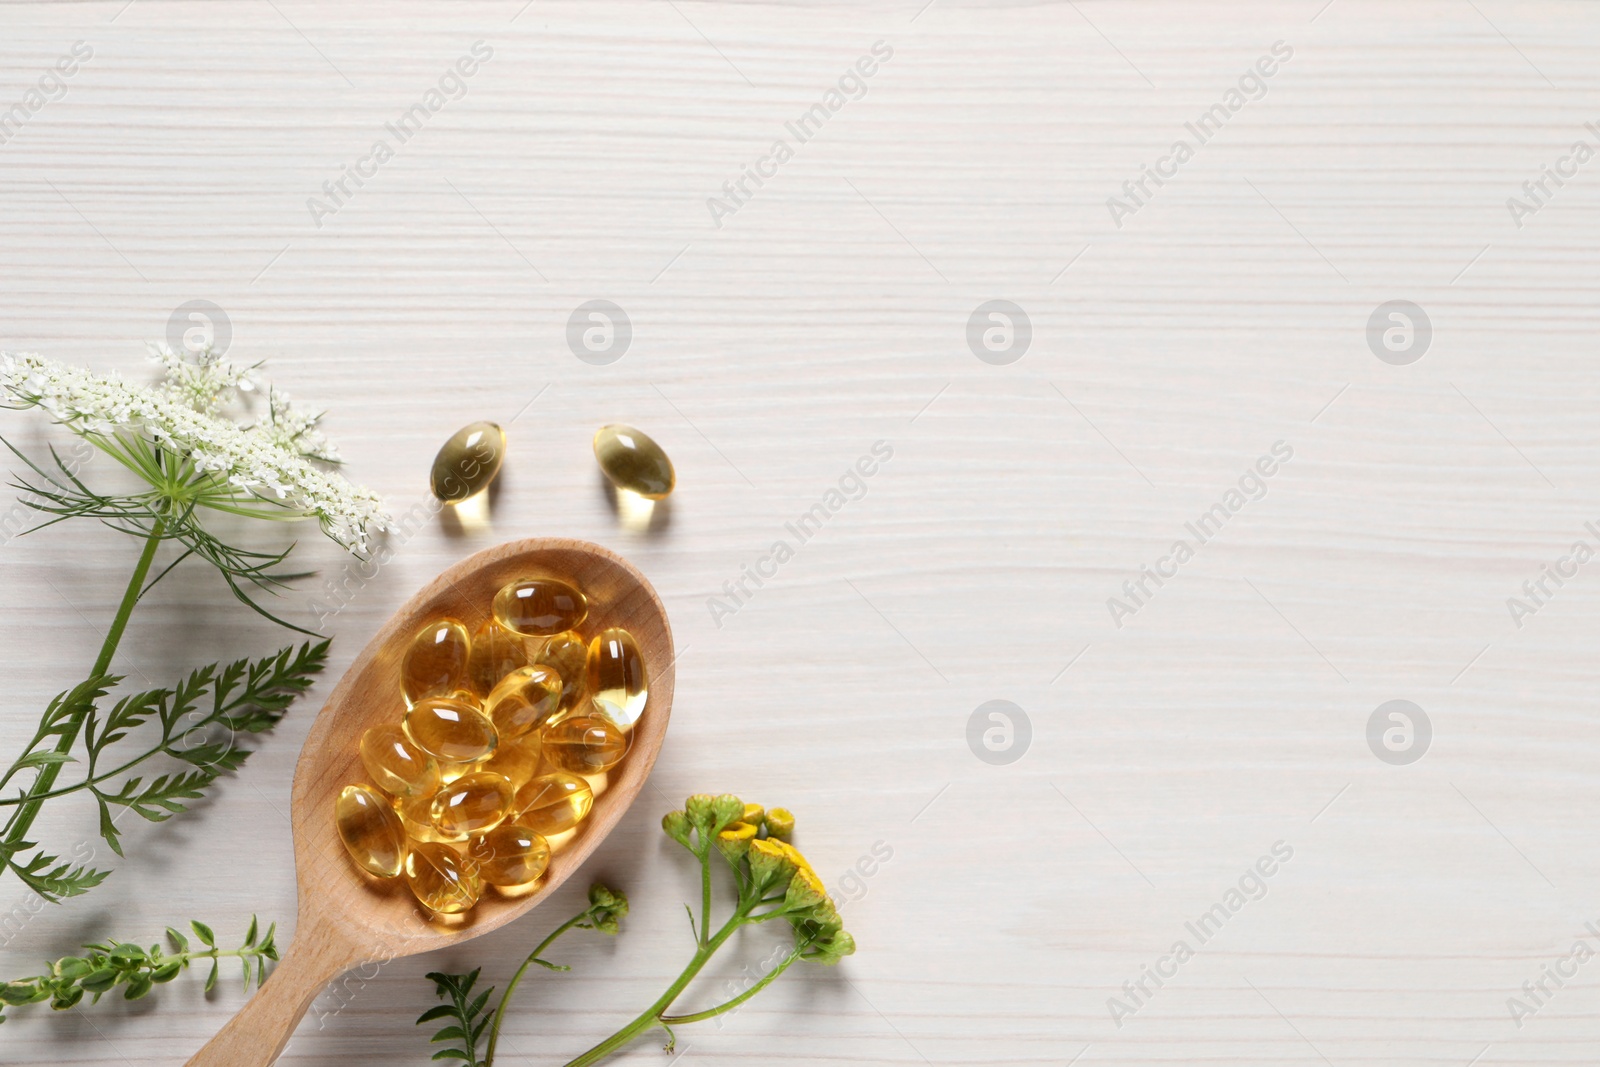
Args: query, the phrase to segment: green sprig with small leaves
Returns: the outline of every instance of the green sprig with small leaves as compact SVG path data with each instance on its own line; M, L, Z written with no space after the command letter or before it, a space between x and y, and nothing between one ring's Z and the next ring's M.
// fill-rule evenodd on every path
M482 1067L477 1052L478 1044L494 1013L484 1011L493 992L493 987L473 997L473 989L481 973L481 967L464 976L430 971L425 977L435 982L437 996L448 1001L425 1012L417 1019L417 1026L448 1019L447 1025L437 1031L430 1041L435 1043L452 1042L456 1044L435 1053L431 1058L435 1060L460 1060L467 1067Z
M592 929L613 936L619 931L619 919L628 913L628 901L624 894L596 882L589 890L589 906L559 926L528 955L513 976L496 1007L487 1010L493 987L473 997L472 992L482 968L463 975L432 972L425 976L435 982L436 995L449 1001L423 1013L417 1020L418 1026L444 1019L449 1022L430 1039L434 1043L454 1043L431 1056L433 1060L460 1060L464 1067L485 1067L492 1062L506 1005L529 968L536 964L552 971L568 971L570 967L543 959L543 953L561 936L571 929ZM477 1054L485 1030L493 1025L482 1060Z
M15 857L34 845L22 837L27 828L23 813L53 799L79 792L91 793L99 808L99 832L115 854L124 854L114 809L128 810L151 822L166 821L202 797L223 773L239 769L250 755L242 739L275 727L294 699L308 689L327 661L328 640L283 649L265 658L202 667L170 689L155 689L124 697L103 714L98 704L120 677L99 675L54 699L23 753L0 778L0 791L25 769L83 763L87 770L82 779L47 789L20 789L16 796L0 797L0 810L13 809L0 840L0 868L8 867L45 900L54 902L86 892L106 878L108 871L59 863L59 857L40 851L24 862ZM175 770L149 778L129 773L158 756L168 758ZM73 747L61 751L59 742L70 728L79 734ZM148 722L156 728L133 744L128 736Z
M781 807L767 810L731 795L699 795L689 797L683 810L669 812L661 821L666 834L692 854L700 865L701 910L698 924L690 908L689 922L696 948L687 966L656 1001L620 1030L567 1063L565 1067L589 1067L616 1053L647 1032L659 1028L667 1034L666 1050L675 1048L674 1027L714 1018L736 1009L762 991L798 960L832 965L857 949L822 881L805 857L790 842L795 823L793 815ZM432 1058L461 1060L465 1067L493 1067L495 1049L509 998L531 964L565 970L540 958L547 946L568 929L589 925L612 934L628 903L621 895L598 885L590 891L591 908L559 927L527 957L494 1010L485 1012L493 989L471 996L480 971L465 975L430 974L439 996L451 1001L424 1014L418 1023L447 1018L452 1021L433 1040L459 1042ZM795 945L768 971L737 996L708 1008L675 1015L669 1011L717 952L742 929L778 920L789 924ZM720 856L731 870L738 890L733 912L717 930L711 930L713 856ZM481 1060L477 1051L486 1027L490 1038ZM603 906L608 897L620 901L620 910Z
M172 951L164 951L159 943L146 948L130 942L107 941L86 945L84 954L64 957L49 965L47 973L0 984L0 1022L5 1022L4 1009L48 1001L54 1010L70 1010L88 996L92 1004L119 987L125 1000L138 1000L149 994L155 986L170 982L197 961L212 961L204 988L209 992L219 980L221 959L236 958L241 962L244 986L248 989L253 980L258 987L267 976L268 962L278 960L274 923L262 933L254 916L242 945L235 950L219 950L212 929L202 922L191 921L192 932L203 948L192 948L188 937L170 926L165 933Z

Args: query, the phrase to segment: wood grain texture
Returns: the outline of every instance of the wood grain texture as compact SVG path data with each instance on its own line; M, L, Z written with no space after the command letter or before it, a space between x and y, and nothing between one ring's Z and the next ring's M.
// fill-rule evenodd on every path
M1587 162L1517 227L1505 204L1596 125L1600 7L1540 0L1008 4L394 3L380 7L116 2L0 7L0 109L81 38L95 55L0 151L0 344L141 375L140 348L186 300L214 300L230 316L233 349L327 419L355 477L411 509L439 443L469 420L499 420L511 437L501 492L487 528L426 524L369 578L308 533L296 553L323 573L281 606L336 637L329 675L215 799L182 820L128 828L129 858L87 899L43 911L0 882L4 974L107 934L144 940L190 915L239 936L254 912L285 923L295 911L289 797L295 757L331 684L405 598L471 551L530 535L595 540L639 566L667 604L680 659L673 729L644 793L584 869L630 892L623 936L562 941L572 973L531 979L503 1040L512 1063L562 1063L647 1005L687 958L690 874L656 824L688 792L725 789L797 811L800 843L839 897L862 950L837 969L788 975L730 1019L680 1033L681 1064L1442 1065L1590 1064L1600 1043L1600 963L1586 962L1518 1026L1507 1004L1600 922L1597 564L1582 565L1517 626L1506 604L1600 524L1596 362L1600 162ZM0 614L9 738L91 661L133 557L113 532L70 526L3 545ZM357 972L319 997L282 1062L387 1067L428 1055L410 1020L434 1001L424 971L482 966L496 984L583 894L579 878L525 921L460 947ZM178 1064L244 1003L234 979L208 1001L186 980L145 1002L17 1014L0 1035L0 1062ZM180 568L138 610L117 668L158 685L199 662L278 647L284 635L246 619L204 572ZM643 427L673 455L680 486L651 529L627 529L607 501L588 450L594 428L616 420ZM1118 228L1106 207L1280 40L1294 55ZM494 55L319 228L308 206L481 39ZM1294 454L1118 628L1107 607L1282 440ZM1119 1027L1107 1008L1282 840L1294 855ZM1391 767L1368 750L1368 718L1392 698L1425 708L1434 737L1419 763ZM991 298L1024 307L1034 336L1022 360L993 367L968 349L968 317ZM1427 309L1432 347L1409 367L1377 360L1366 335L1375 308L1401 298ZM626 309L632 344L617 363L590 366L568 349L568 317L595 298ZM969 718L994 698L1023 707L1033 736L1017 763L989 766L967 746ZM894 53L804 144L786 131L881 39ZM783 136L794 153L717 227L706 204ZM97 850L93 810L63 804L37 831L62 849ZM753 936L691 1000L708 1006L772 948ZM848 499L804 542L787 529L835 489ZM6 415L3 432L25 448L51 440L33 415ZM758 586L745 577L782 538L794 554ZM719 618L707 604L742 579L753 595ZM893 455L860 480L848 473L882 440ZM646 1042L619 1062L670 1063Z

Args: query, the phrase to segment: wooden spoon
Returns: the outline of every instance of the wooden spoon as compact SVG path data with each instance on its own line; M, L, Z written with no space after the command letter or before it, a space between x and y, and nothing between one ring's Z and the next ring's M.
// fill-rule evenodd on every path
M482 551L451 567L407 602L368 644L343 677L310 730L294 775L291 810L298 884L298 915L291 947L260 990L214 1039L188 1061L188 1067L267 1067L274 1062L315 998L332 980L358 964L418 954L490 932L518 918L550 896L575 871L613 829L641 789L659 751L668 723L674 688L674 646L664 606L644 577L621 557L597 545L574 540L543 538L512 542ZM609 779L575 838L555 854L537 891L511 900L491 891L455 925L429 918L400 879L382 882L360 873L345 851L334 826L334 800L344 785L368 780L358 754L358 740L367 727L400 719L404 706L399 686L399 663L413 633L431 617L453 615L473 630L488 616L495 591L521 576L559 576L580 587L590 598L590 613L581 628L586 635L617 625L634 635L647 669L649 692L646 712L630 734L631 750Z

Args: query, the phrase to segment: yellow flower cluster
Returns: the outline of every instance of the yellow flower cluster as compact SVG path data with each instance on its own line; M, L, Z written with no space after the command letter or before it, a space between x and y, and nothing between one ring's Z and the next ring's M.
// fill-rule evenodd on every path
M790 841L796 824L793 814L782 808L765 809L728 794L716 796L701 794L688 798L685 810L671 812L662 820L665 832L698 856L713 844L740 876L741 895L775 906L759 918L783 917L794 927L797 953L802 958L830 965L855 951L855 940L846 930L823 881L803 854Z

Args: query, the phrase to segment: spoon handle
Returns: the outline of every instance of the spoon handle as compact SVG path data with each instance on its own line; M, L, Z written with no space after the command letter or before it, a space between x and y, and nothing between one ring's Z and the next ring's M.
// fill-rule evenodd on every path
M294 938L287 953L256 993L210 1042L186 1062L186 1067L270 1067L276 1060L314 1000L328 983L355 964L348 944L326 937L325 931L313 928Z

